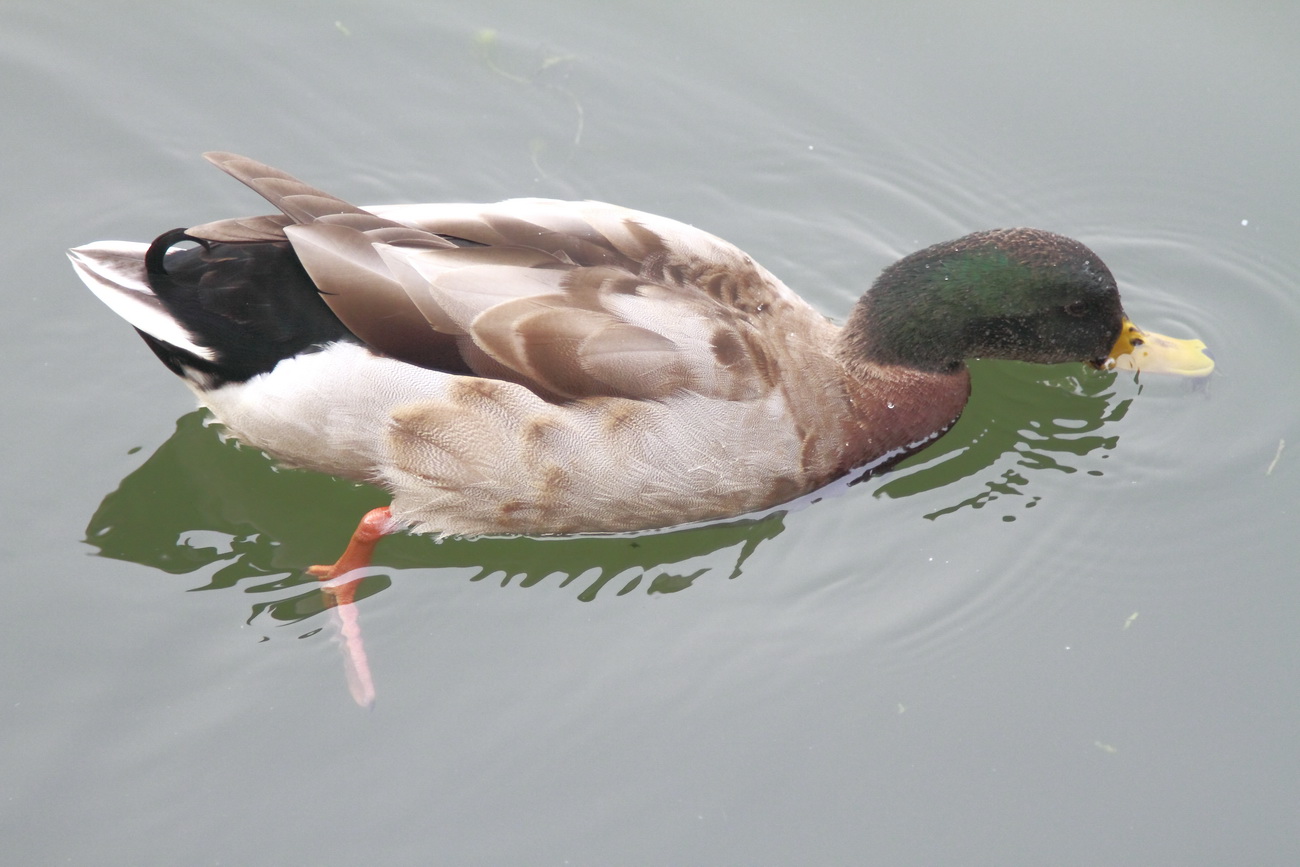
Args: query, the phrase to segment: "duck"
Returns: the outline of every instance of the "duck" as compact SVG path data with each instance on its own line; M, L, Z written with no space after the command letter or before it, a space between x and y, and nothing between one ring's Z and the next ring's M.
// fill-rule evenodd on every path
M490 204L404 204L358 207L251 158L213 151L205 159L274 205L274 215L226 219L162 233L152 243L101 241L68 251L74 268L91 292L129 323L233 437L286 465L384 487L392 503L365 516L340 561L313 571L333 577L366 563L377 539L399 530L448 536L551 535L637 531L729 518L778 506L851 474L877 473L936 440L957 421L970 395L969 360L992 358L1044 364L1074 363L1205 376L1214 368L1202 342L1146 333L1126 318L1114 275L1097 255L1076 239L1034 228L987 229L921 249L886 267L838 326L732 243L677 220L600 202L521 198Z

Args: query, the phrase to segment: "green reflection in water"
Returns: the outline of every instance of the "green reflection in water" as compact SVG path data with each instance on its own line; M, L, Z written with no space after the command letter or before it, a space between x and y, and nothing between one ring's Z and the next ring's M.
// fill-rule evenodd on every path
M1097 450L1110 451L1118 444L1119 434L1102 435L1104 425L1121 420L1127 413L1133 398L1115 396L1116 374L1095 372L1068 365L1047 367L1009 362L981 362L972 365L972 398L957 425L935 444L902 462L875 492L877 496L899 498L948 486L963 494L958 501L925 515L932 520L965 508L980 508L1005 496L1027 496L1026 507L1032 507L1039 499L1027 493L1035 471L1077 472L1084 457ZM970 486L956 483L978 476L983 477L980 491L970 495ZM990 476L990 470L1006 463L1003 456L1014 456L1012 465ZM1101 469L1088 469L1090 475L1102 475Z

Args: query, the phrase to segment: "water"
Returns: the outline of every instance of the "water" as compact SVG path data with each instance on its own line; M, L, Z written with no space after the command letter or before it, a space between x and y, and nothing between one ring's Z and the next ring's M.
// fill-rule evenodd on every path
M1288 863L1297 860L1296 548L1299 319L1295 149L1300 17L1291 3L1202 8L1094 2L1060 8L1009 1L981 11L956 3L658 5L345 3L91 6L76 11L17 1L0 13L7 293L6 463L0 828L13 863L897 863ZM61 250L98 238L148 239L167 228L265 209L252 195L197 158L206 149L245 151L354 201L477 200L522 195L600 198L686 220L736 242L832 316L841 316L878 270L899 254L982 227L1033 224L1082 238L1107 260L1138 323L1208 342L1220 367L1209 384L1000 363L975 365L975 398L955 430L892 474L759 519L632 538L386 541L359 608L379 698L368 713L349 699L333 622L304 566L330 558L379 492L273 466L219 437L137 338L78 284Z

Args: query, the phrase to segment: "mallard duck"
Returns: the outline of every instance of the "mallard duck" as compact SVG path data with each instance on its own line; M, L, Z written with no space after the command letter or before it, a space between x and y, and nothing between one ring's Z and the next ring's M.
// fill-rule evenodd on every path
M358 208L253 159L212 152L205 158L267 199L280 214L214 222L164 233L151 243L98 242L69 251L76 271L95 294L136 328L147 344L235 437L287 464L384 486L393 505L370 515L357 534L372 539L401 528L441 534L560 534L647 529L728 517L781 504L848 474L880 468L936 439L958 419L970 392L967 358L1000 358L1042 363L1133 361L1135 345L1157 343L1126 321L1114 277L1099 257L1077 240L1027 227L978 232L916 252L886 268L839 328L734 245L684 223L608 204L522 198L494 204L417 204ZM1198 341L1174 342L1172 369L1203 376L1213 367Z

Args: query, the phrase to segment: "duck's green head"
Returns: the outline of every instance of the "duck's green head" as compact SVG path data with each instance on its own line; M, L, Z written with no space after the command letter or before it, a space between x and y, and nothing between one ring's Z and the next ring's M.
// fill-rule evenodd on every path
M979 232L913 253L887 268L853 311L845 331L845 352L874 363L905 366L935 372L958 370L966 359L985 357L1049 363L1072 361L1103 362L1120 336L1125 321L1116 282L1100 258L1078 241L1042 230L1019 228Z

